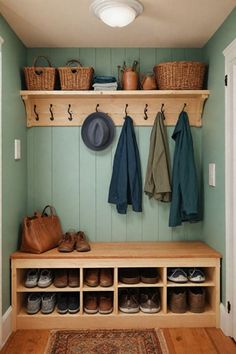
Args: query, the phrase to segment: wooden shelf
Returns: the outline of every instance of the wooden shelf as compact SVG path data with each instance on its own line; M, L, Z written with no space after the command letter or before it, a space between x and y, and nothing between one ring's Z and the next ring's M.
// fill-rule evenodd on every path
M179 114L186 102L186 111L189 117L190 125L197 127L201 127L202 123L201 117L205 100L209 97L209 90L171 90L163 91L159 90L147 91L136 91L22 91L20 92L25 104L27 119L27 127L40 126L78 126L82 125L85 118L91 113L95 111L97 105L99 105L98 109L110 115L113 120L115 125L119 126L123 125L123 120L125 109L125 105L128 104L127 112L133 118L135 126L149 126L153 125L154 119L162 104L164 104L165 118L165 125L172 126L176 124ZM144 120L144 110L146 104L148 119ZM68 110L72 113L72 120L67 119L70 117ZM53 113L53 120L50 119L51 115L50 108Z
M38 255L20 252L16 252L11 256L12 262L12 296L13 318L13 329L43 329L66 328L70 329L83 328L129 328L176 327L176 320L181 319L181 327L219 327L220 283L220 254L202 242L183 242L150 242L116 243L91 243L91 251L86 253L74 252L68 254L60 253L55 249ZM113 268L114 284L110 287L90 287L81 283L79 288L56 288L53 284L47 288L36 287L31 289L24 287L25 272L29 268L45 268L54 269L61 269L65 267L69 269L76 268L80 269L81 281L87 268ZM26 309L27 296L32 292L57 292L80 292L80 309L79 313L60 315L55 309L52 314L45 315L40 312L34 315L27 314ZM134 314L127 314L119 311L120 290L127 288L157 288L160 295L161 311L154 314L148 314L141 312ZM204 313L198 314L187 312L183 314L172 313L168 308L168 294L171 289L180 286L187 287L200 286L206 289L207 306ZM156 268L160 275L160 281L155 284L140 283L136 284L125 284L118 281L119 269L131 267L140 268ZM113 312L107 315L101 314L86 314L83 309L85 295L89 292L113 292ZM169 267L181 267L186 268L203 267L207 282L197 284L193 283L178 284L167 281L167 271Z

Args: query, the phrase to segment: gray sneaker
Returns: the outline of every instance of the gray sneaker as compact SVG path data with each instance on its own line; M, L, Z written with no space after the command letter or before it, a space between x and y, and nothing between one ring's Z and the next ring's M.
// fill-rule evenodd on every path
M37 269L28 269L27 274L26 272L25 287L30 288L36 287L37 285L38 280L39 276L39 270Z
M56 301L56 294L54 293L44 293L42 296L42 301L41 312L44 314L49 314L53 312L55 307Z
M35 314L40 310L41 304L41 297L40 293L31 293L28 295L27 302L27 309L26 309L28 314Z
M42 288L43 288L47 287L51 285L53 281L53 275L51 270L46 269L42 269L40 273L40 274L38 282L38 286Z
M154 289L153 290L149 289L142 289L142 291L140 297L140 310L145 313L155 313L159 312L161 308L160 305L160 301L159 294L158 290Z
M125 313L135 313L139 312L139 311L138 292L134 290L130 289L127 289L122 292L121 293L120 301L119 304L119 310Z

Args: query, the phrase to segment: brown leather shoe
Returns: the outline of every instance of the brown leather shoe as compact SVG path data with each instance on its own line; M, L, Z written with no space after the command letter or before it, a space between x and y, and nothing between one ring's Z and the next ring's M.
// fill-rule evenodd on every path
M72 252L74 249L76 241L75 233L66 232L68 233L64 234L62 239L59 244L58 249L59 252Z
M53 283L55 287L60 288L66 287L68 284L68 277L67 270L65 269L57 269L55 273L54 283Z
M85 281L86 285L93 287L94 287L98 286L99 282L99 269L87 269L86 272L85 277Z
M113 310L113 304L112 295L108 293L106 294L100 294L99 299L99 313L102 314L108 314L112 312Z
M80 252L86 252L91 250L91 248L88 242L84 233L85 232L79 231L76 235L76 250Z
M85 294L84 303L84 311L89 314L94 314L98 312L98 305L97 294L91 293L87 293Z
M79 287L80 285L80 270L76 268L74 269L69 269L68 276L68 283L69 287Z
M104 268L106 269L101 269L100 272L100 286L104 287L108 287L113 285L113 281L112 270L108 268Z

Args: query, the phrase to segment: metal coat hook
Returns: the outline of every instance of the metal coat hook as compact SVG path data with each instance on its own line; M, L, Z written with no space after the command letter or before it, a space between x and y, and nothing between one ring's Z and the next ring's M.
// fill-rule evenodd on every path
M36 110L36 107L38 106L34 105L34 106L35 120L38 121L39 119L39 115Z
M73 114L71 110L70 112L71 104L69 104L68 107L68 111L67 111L69 115L68 120L71 121L72 121L73 117L72 114Z
M99 104L97 104L96 107L95 111L96 110L97 113L98 111Z
M164 113L164 103L162 103L161 108L161 113Z
M128 104L126 104L125 109L125 117L129 116L128 115L127 108L128 108Z
M147 110L148 112L147 106L148 108L148 104L146 104L144 110L144 120L147 120L148 119Z
M187 105L185 102L182 110L183 113L185 110L185 108Z
M49 110L51 114L50 119L52 122L54 119L54 115L52 109L53 105L51 104L50 104Z

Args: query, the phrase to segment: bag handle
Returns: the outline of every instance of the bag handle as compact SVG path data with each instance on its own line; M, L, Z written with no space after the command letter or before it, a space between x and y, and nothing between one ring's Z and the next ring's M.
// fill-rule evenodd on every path
M48 206L45 206L44 210L43 208L42 216L46 215L46 209L49 208L50 210L50 215L53 216L51 215L55 216L56 214L55 208L50 205L46 205Z
M68 61L67 60L66 66L71 66L73 64L78 64L76 65L82 67L82 66L79 60L73 59Z
M33 65L33 67L37 67L37 63L40 57L41 58L42 58L46 60L48 64L49 67L52 67L50 60L45 56L37 56L39 57L34 58Z

